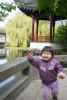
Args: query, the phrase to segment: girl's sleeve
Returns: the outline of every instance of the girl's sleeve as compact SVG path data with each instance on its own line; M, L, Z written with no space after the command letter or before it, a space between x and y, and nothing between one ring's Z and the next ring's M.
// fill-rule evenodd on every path
M56 66L58 73L63 72L64 72L63 67L59 61L56 63Z
M29 62L35 67L39 69L39 65L40 59L36 58L31 58L33 59L28 59Z

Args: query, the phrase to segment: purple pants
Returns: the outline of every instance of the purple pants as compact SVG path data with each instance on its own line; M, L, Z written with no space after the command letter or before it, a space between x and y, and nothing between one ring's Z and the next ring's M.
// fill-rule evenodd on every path
M49 100L50 96L50 89L52 94L54 96L56 96L58 94L59 90L58 84L58 80L53 83L49 85L47 85L43 84L43 88L44 100Z

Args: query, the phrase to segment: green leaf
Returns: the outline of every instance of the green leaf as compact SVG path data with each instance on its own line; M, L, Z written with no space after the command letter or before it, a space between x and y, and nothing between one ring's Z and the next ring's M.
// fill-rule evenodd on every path
M55 6L54 10L57 16L60 16L67 17L67 0L56 0L55 5Z
M10 3L0 3L0 21L4 20L5 17L8 16L8 12L11 12L12 8L14 11L16 9L16 5L15 7L14 3L8 4Z
M43 12L47 15L51 15L52 14L53 16L54 12L54 6L55 0L36 0L35 5L38 10L39 8L39 11L45 11Z

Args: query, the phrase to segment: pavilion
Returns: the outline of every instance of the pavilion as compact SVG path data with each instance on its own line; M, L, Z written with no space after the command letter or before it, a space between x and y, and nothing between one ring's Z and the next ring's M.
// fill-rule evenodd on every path
M57 47L54 48L59 48L57 46L54 42L54 33L55 25L55 21L60 20L67 19L67 17L59 16L54 15L54 16L47 17L43 11L39 12L38 10L34 10L35 6L34 7L34 2L37 0L14 0L16 4L19 4L18 7L20 10L28 16L30 16L32 19L32 36L30 38L30 46L31 48L35 48L38 47L36 48L40 47L39 48L44 46L45 45L52 45ZM49 36L45 37L47 36L38 36L38 30L39 20L45 20L50 21L50 31ZM36 20L36 36L34 36L34 23Z

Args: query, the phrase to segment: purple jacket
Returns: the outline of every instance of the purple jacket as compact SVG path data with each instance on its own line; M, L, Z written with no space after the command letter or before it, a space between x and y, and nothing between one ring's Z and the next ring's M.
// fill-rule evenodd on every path
M56 61L58 60L52 58L52 59L47 62L42 59L36 58L31 58L33 59L28 59L28 60L31 64L37 68L38 68L41 80L43 81L41 82L47 85L48 85L56 81L57 80L57 76L59 72L63 72L63 66L58 62L60 61Z

